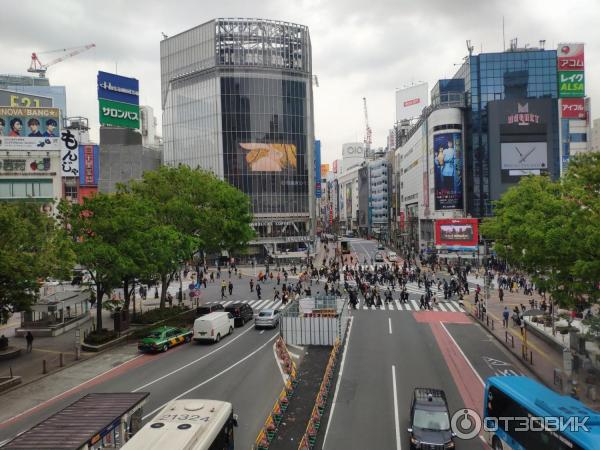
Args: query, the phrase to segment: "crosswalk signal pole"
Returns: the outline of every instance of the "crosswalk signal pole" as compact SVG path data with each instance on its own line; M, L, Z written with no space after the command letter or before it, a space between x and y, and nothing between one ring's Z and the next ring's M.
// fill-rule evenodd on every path
M490 273L487 266L488 262L488 251L489 249L487 240L484 240L484 297L485 299L484 303L484 307L487 314L488 302L490 298L491 283L491 279Z

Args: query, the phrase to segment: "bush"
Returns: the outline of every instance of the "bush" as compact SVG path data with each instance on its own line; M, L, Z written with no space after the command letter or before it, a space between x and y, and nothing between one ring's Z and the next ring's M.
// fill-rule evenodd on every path
M0 350L5 350L8 346L8 338L3 335L1 336L0 337Z
M118 334L112 330L103 329L99 331L92 331L85 337L84 342L90 345L100 345L108 342L117 338Z
M189 310L190 309L186 307L174 306L175 307L162 309L158 308L152 309L141 314L137 314L132 318L131 323L142 324L151 324L173 318Z

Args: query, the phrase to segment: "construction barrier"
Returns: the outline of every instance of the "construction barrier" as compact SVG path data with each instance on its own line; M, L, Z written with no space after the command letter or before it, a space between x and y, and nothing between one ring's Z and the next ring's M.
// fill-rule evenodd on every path
M318 392L316 397L314 406L304 434L299 444L298 450L312 450L315 445L318 431L321 425L321 419L324 414L333 380L334 372L340 345L340 341L337 339L330 354L328 363Z
M297 383L296 366L294 362L291 358L283 339L279 336L276 342L276 353L283 366L287 376L284 388L280 393L272 409L256 439L253 448L255 450L267 450L275 437L280 423L289 404L289 400L292 396Z

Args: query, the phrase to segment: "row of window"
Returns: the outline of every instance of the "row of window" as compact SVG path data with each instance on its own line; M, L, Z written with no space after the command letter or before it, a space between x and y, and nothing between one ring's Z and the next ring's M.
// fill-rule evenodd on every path
M53 187L52 180L15 180L5 179L0 181L0 198L3 199L38 198L43 199L53 199Z

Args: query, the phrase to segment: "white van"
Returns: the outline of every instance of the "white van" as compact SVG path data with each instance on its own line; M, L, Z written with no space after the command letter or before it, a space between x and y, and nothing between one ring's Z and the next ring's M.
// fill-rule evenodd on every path
M206 341L219 342L221 338L229 334L233 333L234 327L234 318L232 314L227 312L214 312L198 318L194 321L193 337L194 341Z

